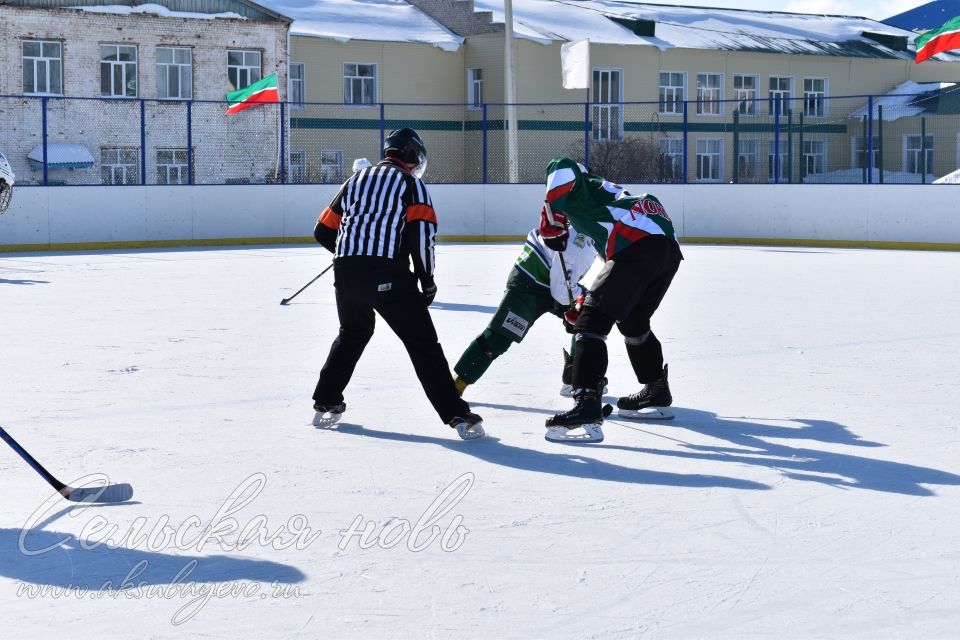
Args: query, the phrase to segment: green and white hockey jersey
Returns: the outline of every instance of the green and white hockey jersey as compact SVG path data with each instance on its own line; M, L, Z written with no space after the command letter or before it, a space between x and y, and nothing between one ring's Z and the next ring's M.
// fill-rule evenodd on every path
M591 237L581 233L572 233L563 255L574 300L570 300L558 254L545 245L539 233L539 229L535 228L528 235L523 249L515 264L515 268L525 275L537 285L548 290L553 299L563 306L571 304L582 291L579 281L595 262L597 255Z
M559 157L551 160L546 169L546 199L553 211L564 213L575 230L591 237L598 254L605 259L609 259L617 253L639 239L651 235L664 235L677 241L672 221L659 200L651 195L632 196L623 188L589 172L581 165L569 158Z

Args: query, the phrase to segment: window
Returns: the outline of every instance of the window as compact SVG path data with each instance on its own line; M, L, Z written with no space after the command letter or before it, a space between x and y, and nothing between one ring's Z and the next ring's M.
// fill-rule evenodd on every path
M804 115L810 117L822 117L826 115L826 101L827 79L823 78L804 78L804 92L803 96L804 104Z
M306 183L306 153L302 150L292 150L289 157L288 182L298 184Z
M298 62L291 62L289 66L289 77L288 100L292 108L303 108L305 105L305 67L304 63Z
M722 74L710 73L699 73L697 76L697 113L703 115L720 115L721 111L721 107L723 78Z
M189 173L188 152L184 147L183 149L157 149L156 154L156 158L157 184L166 185L189 184Z
M467 97L468 107L472 109L478 109L482 107L483 101L483 72L482 68L471 68L467 70Z
M683 108L685 81L685 73L675 72L667 72L661 71L659 74L659 112L665 114L683 114Z
M23 93L29 95L62 95L62 51L60 42L50 41L23 41L22 46L22 63Z
M621 103L622 87L622 71L618 69L593 69L592 101L593 139L599 141L613 141L620 140L622 136L622 107Z
M874 136L871 150L869 155L872 156L872 163L868 165L867 160L867 151L864 146L866 139L865 137L853 137L851 143L851 153L852 161L851 166L854 168L863 168L871 166L875 169L879 169L879 140L877 136Z
M759 140L753 139L738 139L737 164L737 178L739 182L746 183L760 182L759 152Z
M758 77L751 75L735 75L733 79L734 97L736 101L736 108L740 114L749 115L756 115L757 111L758 87Z
M789 148L782 140L778 150L774 140L768 141L768 181L782 183L789 182L790 170L790 157Z
M228 50L228 80L233 91L244 88L261 80L261 53L258 51Z
M814 174L824 173L826 170L826 157L827 145L825 141L819 140L805 140L803 144L802 154L803 160L802 170L804 176Z
M137 46L121 45L100 45L101 96L110 97L134 97L138 96L137 79Z
M173 99L188 100L192 99L192 49L184 47L158 47L156 51L157 73L157 97L161 99Z
M101 183L105 185L135 185L140 183L140 148L106 148L101 148Z
M922 148L921 147L921 135L906 135L904 141L904 171L910 173L919 174L923 173L930 174L933 166L933 135L924 136Z
M340 183L343 179L343 150L322 149L320 155L320 172L321 182L326 183Z
M697 166L697 180L703 182L718 182L722 180L722 139L697 139L696 144Z
M659 142L660 152L660 164L658 177L660 182L682 182L683 178L683 172L682 168L683 158L683 138L661 138Z
M377 103L377 64L345 63L343 67L343 100L345 104L370 105Z
M776 111L779 104L780 115L787 115L791 109L792 81L792 77L781 77L771 76L769 79L769 114L774 115Z

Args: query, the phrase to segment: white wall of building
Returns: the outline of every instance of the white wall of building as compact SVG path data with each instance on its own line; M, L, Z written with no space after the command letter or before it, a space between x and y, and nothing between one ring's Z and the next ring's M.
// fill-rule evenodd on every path
M311 237L314 220L337 191L338 185L221 185L184 187L144 186L112 187L17 187L12 207L0 219L0 250L167 243L198 244L219 239L293 241ZM723 241L770 239L800 243L895 243L960 245L960 214L955 205L959 191L951 185L657 185L651 191L661 199L682 237ZM440 222L440 234L445 237L488 239L525 235L538 219L544 189L538 185L432 185L431 192ZM644 188L633 186L632 193L642 193Z

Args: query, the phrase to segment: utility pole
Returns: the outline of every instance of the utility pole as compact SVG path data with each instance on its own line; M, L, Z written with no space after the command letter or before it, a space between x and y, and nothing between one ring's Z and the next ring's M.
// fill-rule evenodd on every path
M507 156L509 180L512 184L519 182L517 114L516 107L516 73L514 51L512 0L504 0L505 20L505 82L507 133Z

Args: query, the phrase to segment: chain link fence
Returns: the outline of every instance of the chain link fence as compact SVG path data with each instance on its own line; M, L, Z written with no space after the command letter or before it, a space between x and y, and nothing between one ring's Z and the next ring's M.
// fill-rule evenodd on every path
M546 163L558 154L572 157L609 179L621 183L737 183L741 184L812 183L928 183L957 169L960 158L960 98L949 92L903 96L807 97L800 99L641 103L485 104L478 107L460 104L265 104L227 116L224 102L118 99L0 96L0 116L5 127L2 150L12 164L20 185L340 184L351 172L355 159L377 161L384 136L395 128L410 127L421 133L429 151L428 183L540 183Z

